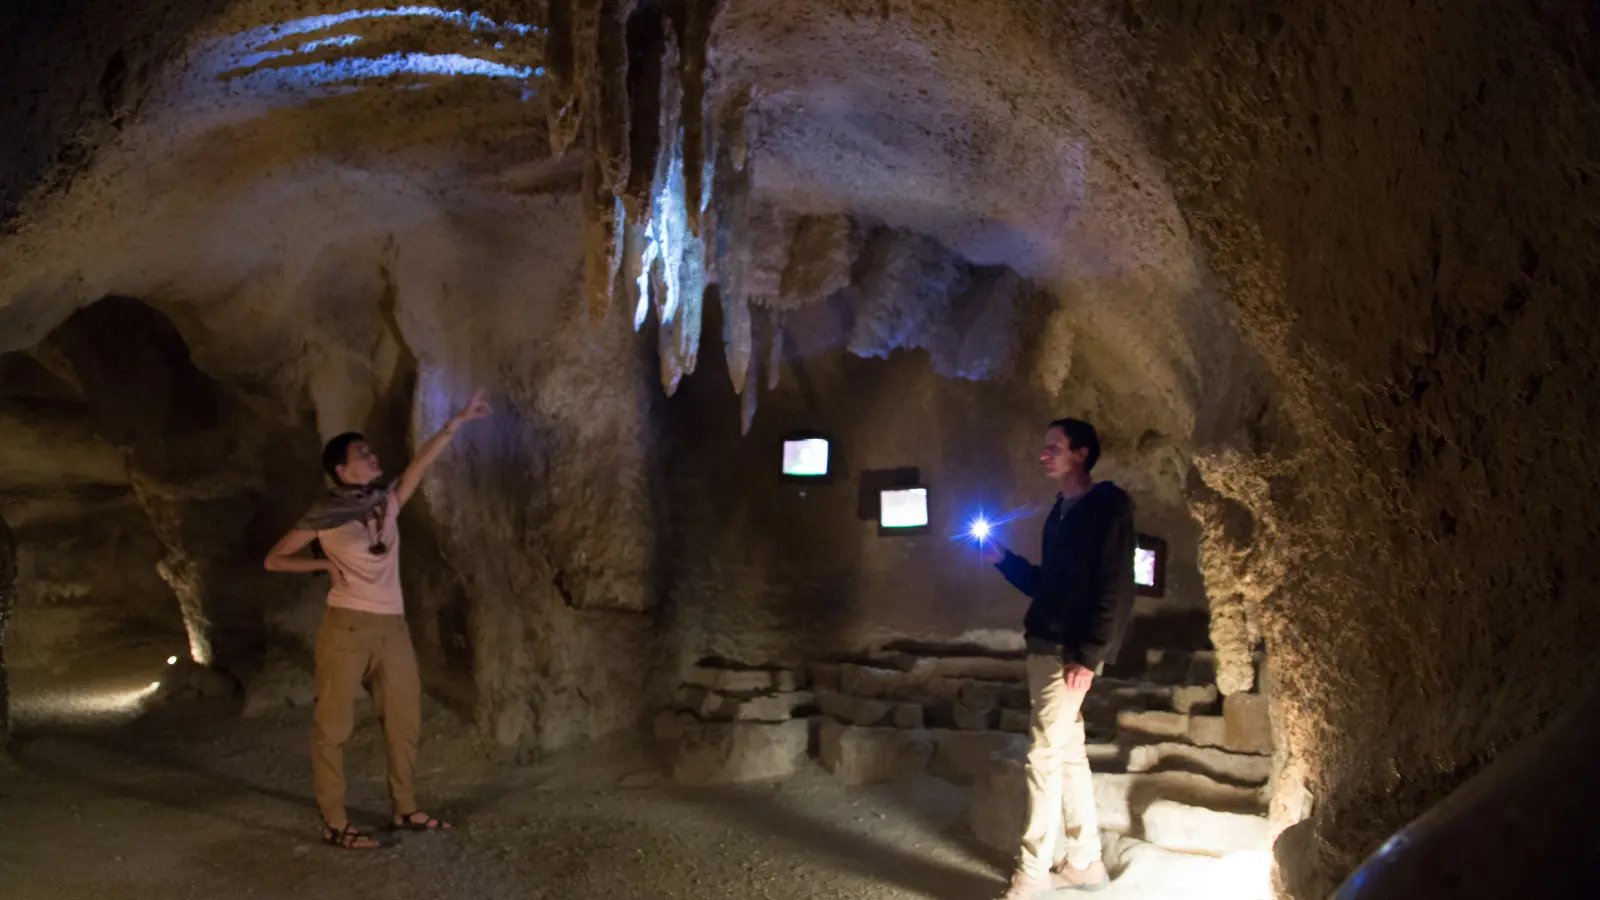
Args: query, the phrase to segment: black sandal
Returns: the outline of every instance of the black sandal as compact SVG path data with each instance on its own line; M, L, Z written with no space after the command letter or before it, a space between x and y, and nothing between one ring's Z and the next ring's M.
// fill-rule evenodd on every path
M406 814L398 815L399 821L391 821L389 827L391 831L404 831L423 832L444 831L453 830L453 826L419 810ZM419 822L418 816L423 817Z
M363 833L351 823L347 822L342 828L336 829L325 823L322 838L323 842L336 848L348 850L371 850L382 849L385 845L380 841ZM370 845L359 843L363 841L369 842Z

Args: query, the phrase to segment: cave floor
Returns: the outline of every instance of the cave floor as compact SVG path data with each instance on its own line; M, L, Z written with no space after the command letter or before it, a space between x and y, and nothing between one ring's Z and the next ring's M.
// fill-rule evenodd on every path
M458 823L452 835L408 835L396 848L360 854L320 845L306 757L310 711L297 709L246 721L220 700L158 706L135 721L24 723L0 769L0 895L21 900L240 898L561 898L565 900L648 898L818 900L822 898L982 900L1000 892L1002 864L967 835L964 790L933 778L871 789L847 788L815 769L779 785L717 790L677 788L637 754L586 748L522 765L479 742L446 710L429 711L418 773L426 808ZM1239 896L1220 884L1214 860L1172 855L1138 842L1121 840L1112 847L1117 883L1095 897L1219 900ZM386 815L380 734L369 716L347 752L353 819L374 826Z

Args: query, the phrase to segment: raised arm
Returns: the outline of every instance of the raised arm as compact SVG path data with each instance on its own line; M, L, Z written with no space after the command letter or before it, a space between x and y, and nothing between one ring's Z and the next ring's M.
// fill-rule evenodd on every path
M468 405L452 417L443 428L423 445L417 456L403 472L396 489L397 502L403 506L413 494L419 485L423 476L445 449L463 424L486 417L491 410L483 398L483 393L480 388L474 395Z

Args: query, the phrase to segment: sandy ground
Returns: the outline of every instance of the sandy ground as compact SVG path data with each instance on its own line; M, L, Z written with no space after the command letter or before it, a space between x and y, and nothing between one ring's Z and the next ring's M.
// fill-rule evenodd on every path
M289 710L268 719L241 720L221 701L198 701L139 710L125 698L151 676L139 669L77 681L50 673L18 678L22 730L0 767L0 895L10 900L241 898L561 898L565 900L660 898L797 900L922 898L982 900L1001 890L1001 863L966 835L964 790L932 778L868 790L842 787L816 769L782 784L726 790L683 790L666 781L637 753L589 748L522 765L478 743L448 711L429 710L419 775L428 808L460 824L454 835L409 835L394 848L360 854L319 845L307 756L309 710ZM1218 861L1172 855L1136 842L1115 842L1109 849L1119 882L1096 898L1243 899ZM348 756L354 819L375 826L387 813L380 734L370 717L359 729ZM121 701L95 699L121 690Z

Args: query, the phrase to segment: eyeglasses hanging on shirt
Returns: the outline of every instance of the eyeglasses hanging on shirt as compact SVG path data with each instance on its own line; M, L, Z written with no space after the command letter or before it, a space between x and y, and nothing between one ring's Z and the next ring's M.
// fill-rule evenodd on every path
M382 556L386 554L389 548L383 537L388 503L378 505L370 519L364 520L363 525L367 528L369 539L369 552L376 556Z

